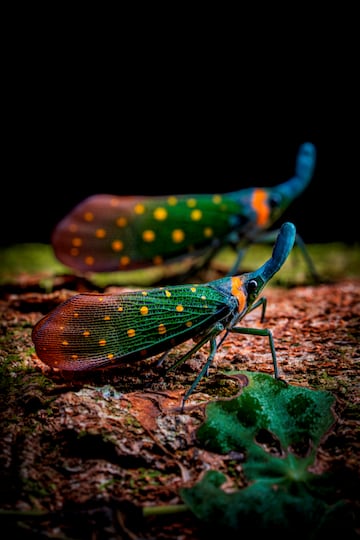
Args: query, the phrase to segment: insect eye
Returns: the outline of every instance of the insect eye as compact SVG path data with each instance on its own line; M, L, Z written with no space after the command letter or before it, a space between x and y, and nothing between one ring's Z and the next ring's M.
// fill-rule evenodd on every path
M258 286L257 281L253 279L248 282L247 287L248 293L252 293L255 292Z
M272 208L274 208L280 205L282 197L281 196L279 193L273 193L269 198L269 206Z

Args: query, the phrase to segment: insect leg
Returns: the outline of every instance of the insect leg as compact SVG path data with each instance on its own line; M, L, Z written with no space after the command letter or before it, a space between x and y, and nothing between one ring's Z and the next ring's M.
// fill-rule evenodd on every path
M215 257L219 250L221 246L217 245L210 248L208 252L197 262L192 265L185 274L179 277L178 282L181 283L187 282L189 278L196 274L202 270L208 268L211 261Z
M175 369L182 364L203 346L206 342L211 341L211 339L217 336L220 332L224 330L224 326L220 323L216 323L209 332L206 333L203 338L198 341L194 347L193 347L178 360L171 366L167 369L167 373L168 372Z
M263 297L261 298L253 304L247 313L249 313L260 306L261 306L262 310L261 316L260 318L260 322L263 322L265 317L265 313L267 304L267 300L266 297Z
M183 397L181 409L183 410L186 401L192 393L202 378L202 377L207 376L209 368L215 356L218 347L216 341L215 337L211 337L209 341L210 343L210 353L206 362L199 373L194 381Z
M247 247L240 248L236 248L234 245L234 250L235 250L237 254L236 259L231 269L226 275L229 277L236 275L239 273L239 269L242 261L248 249L248 245Z
M299 249L304 259L305 263L312 278L316 283L321 281L312 259L301 236L297 232L295 239L295 244ZM259 235L254 241L254 243L272 243L274 242L279 231L279 229L275 230L267 233L265 232Z
M169 351L167 351L163 353L159 359L157 363L157 367L160 367L164 361L165 359L168 355Z
M206 362L199 373L189 389L185 394L183 398L182 403L181 409L183 410L185 402L194 390L200 381L203 376L207 376L209 368L213 360L217 350L218 346L216 342L216 336L225 329L221 323L216 323L211 329L210 331L205 334L203 338L199 340L194 347L193 347L171 366L167 369L167 373L168 372L175 369L189 358L202 347L205 343L210 342L210 353Z
M316 269L313 261L310 255L302 238L296 233L295 244L299 248L304 259L306 265L311 276L314 281L319 283L321 280L319 275ZM259 233L256 237L252 239L252 244L259 244L261 243L266 244L273 243L276 239L279 232L279 228L275 230L266 232ZM229 275L235 275L231 272L235 269L234 266ZM238 264L238 258L235 263Z
M269 329L261 329L241 327L234 327L230 329L229 328L229 332L252 335L263 336L268 337L269 339L270 346L272 357L274 369L274 375L277 380L279 376L277 361L275 348L272 333Z
M314 281L318 283L321 281L318 272L317 272L312 259L309 254L304 242L301 237L297 234L296 233L296 238L295 242L297 246L298 246L304 258L306 264Z
M260 322L263 322L265 317L265 313L267 302L267 301L266 297L262 297L254 304L252 306L249 310L248 313L260 306L262 306L262 312L260 320ZM230 331L236 332L237 330L233 328L228 328L224 334L218 342L217 345L218 349L220 347ZM250 332L238 332L241 333L252 333Z

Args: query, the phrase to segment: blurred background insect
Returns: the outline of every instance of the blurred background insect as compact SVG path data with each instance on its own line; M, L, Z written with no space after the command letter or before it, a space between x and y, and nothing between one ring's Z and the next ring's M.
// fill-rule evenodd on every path
M226 277L203 284L186 284L152 288L114 294L84 293L75 295L51 311L33 327L32 337L38 357L45 363L60 370L85 371L112 366L125 362L140 360L162 353L166 354L177 345L193 338L196 344L169 369L175 369L208 342L210 351L205 364L184 397L183 404L194 390L202 377L207 374L218 348L230 332L268 337L272 356L275 378L279 375L273 338L270 330L237 326L246 314L258 307L262 308L261 321L265 317L266 299L259 296L266 284L283 265L293 247L296 236L295 226L288 221L281 226L271 257L256 271L231 277Z
M311 142L300 145L296 159L294 177L273 187L261 187L247 188L223 194L197 194L158 196L122 196L99 194L86 198L58 223L53 232L51 240L55 255L63 263L72 269L83 273L125 271L172 263L186 259L191 261L187 276L207 266L223 246L231 246L237 255L228 275L237 275L247 248L253 243L274 243L278 230L269 230L290 205L307 187L313 176L316 160L316 148ZM303 255L310 274L314 280L318 280L317 272L301 237L297 234L296 242Z

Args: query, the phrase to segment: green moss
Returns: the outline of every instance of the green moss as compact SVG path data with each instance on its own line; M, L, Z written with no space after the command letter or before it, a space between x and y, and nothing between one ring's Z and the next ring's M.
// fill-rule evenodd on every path
M34 243L16 245L0 249L0 285L16 283L17 279L24 274L32 275L40 274L39 281L45 290L51 290L54 276L69 274L73 274L72 270L62 264L56 259L51 245ZM314 263L318 273L323 280L344 277L360 277L360 244L348 245L339 242L337 243L307 245L307 249ZM181 263L166 267L155 267L127 272L94 273L86 276L96 287L104 287L110 284L117 285L131 285L146 286L173 275L185 265ZM299 249L295 246L292 253L277 276L273 279L272 284L302 283L309 280L308 270ZM241 272L257 268L270 257L272 249L271 245L253 245L246 251L241 268ZM214 265L223 268L225 273L231 266L235 259L235 253L229 248L223 248L214 260Z

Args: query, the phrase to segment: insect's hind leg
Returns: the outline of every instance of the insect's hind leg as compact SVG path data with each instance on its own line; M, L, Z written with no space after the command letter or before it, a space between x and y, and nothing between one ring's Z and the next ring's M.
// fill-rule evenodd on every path
M306 264L308 268L313 280L317 283L320 283L321 281L320 277L316 269L313 261L310 255L302 238L297 234L296 235L295 244L298 246L304 258Z
M237 255L235 261L235 262L230 270L226 275L227 277L231 277L237 275L240 271L240 266L248 249L248 245L247 247L237 248L234 245L234 251L235 249Z
M198 273L203 270L207 270L209 267L211 262L216 255L220 249L219 246L215 246L210 249L206 255L202 257L199 261L194 263L183 275L178 278L177 282L182 283L187 282L190 278Z
M217 348L216 338L212 337L210 340L210 353L206 362L190 387L183 396L181 408L183 410L186 401L193 392L203 377L208 375L208 371L211 364L215 356L218 346Z

